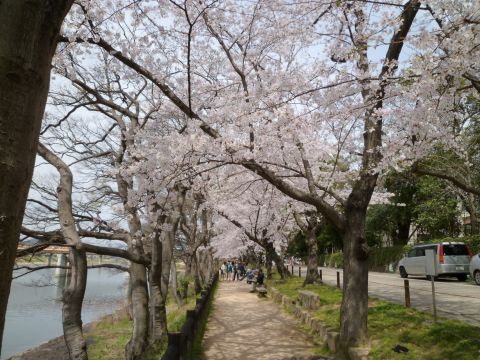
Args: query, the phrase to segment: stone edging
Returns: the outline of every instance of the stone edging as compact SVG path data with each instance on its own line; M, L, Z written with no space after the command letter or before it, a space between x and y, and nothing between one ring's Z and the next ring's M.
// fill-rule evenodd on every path
M270 296L273 301L281 305L286 309L293 313L301 322L311 329L314 334L320 337L323 342L327 344L328 348L333 352L338 352L338 346L339 334L334 328L330 327L324 322L318 319L313 318L309 311L301 306L300 304L305 304L309 307L311 307L311 302L305 302L305 300L299 301L293 299L279 292L276 288L269 286L267 289ZM351 347L348 351L351 360L368 360L369 348L355 348ZM314 302L317 303L317 299L313 299ZM319 296L313 293L317 297Z

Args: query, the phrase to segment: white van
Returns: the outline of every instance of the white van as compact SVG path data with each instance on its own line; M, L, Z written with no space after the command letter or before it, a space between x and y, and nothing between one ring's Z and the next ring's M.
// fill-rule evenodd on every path
M430 249L434 250L436 262L436 276L451 276L455 277L460 281L465 281L469 272L470 259L472 255L466 244L459 242L441 242L443 243L420 244L413 247L399 263L399 270L401 278L405 278L411 275L426 276L426 261L425 250Z

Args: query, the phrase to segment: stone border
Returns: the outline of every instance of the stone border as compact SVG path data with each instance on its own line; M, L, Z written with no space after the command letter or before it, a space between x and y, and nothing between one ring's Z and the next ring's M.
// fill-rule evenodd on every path
M276 288L269 286L267 289L270 296L273 301L279 304L284 308L291 312L316 335L328 346L329 350L335 353L339 350L339 332L322 321L313 317L308 310L301 306L302 302L293 299L279 292ZM351 360L368 360L369 350L368 348L355 348L353 347L348 349L348 353Z

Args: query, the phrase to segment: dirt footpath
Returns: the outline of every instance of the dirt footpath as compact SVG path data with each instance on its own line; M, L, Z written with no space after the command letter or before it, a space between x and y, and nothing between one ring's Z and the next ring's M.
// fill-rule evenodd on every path
M240 359L244 360L323 359L323 357L315 356L313 351L314 343L312 338L300 330L299 323L293 318L281 312L280 308L267 299L261 299L255 294L249 292L250 286L242 282L234 282L224 281L219 284L219 288L215 297L212 313L207 324L207 328L204 339L205 360Z

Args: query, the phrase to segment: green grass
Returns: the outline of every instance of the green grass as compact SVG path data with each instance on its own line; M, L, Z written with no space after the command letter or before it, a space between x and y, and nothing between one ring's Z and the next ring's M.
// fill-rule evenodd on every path
M435 325L432 315L417 310L375 299L369 298L369 312L368 325L370 353L369 359L376 360L392 359L459 360L471 360L480 359L480 328L460 321L440 319ZM308 290L319 294L323 306L312 313L314 317L323 321L333 328L339 328L340 305L342 298L342 292L338 289L324 285L308 285L302 288L303 280L297 277L293 277L280 284L272 285L282 293L295 300L299 290ZM410 349L408 353L396 353L391 349L398 344ZM323 346L318 349L319 353L328 354L327 350Z
M88 356L90 360L114 360L124 358L124 350L127 343L130 338L132 329L132 323L129 319L125 318L115 322L112 321L111 318L107 317L96 324L89 330L85 334L88 346Z
M131 336L133 324L127 317L114 321L108 316L92 326L85 334L88 346L88 355L90 360L110 360L123 359L124 355L125 347ZM180 310L170 295L167 300L167 327L169 332L179 332L186 319L186 310L194 309L196 302L196 295L190 292L188 297L184 302ZM166 337L163 341L148 348L143 356L143 360L156 360L161 358L166 349L167 343Z
M218 289L218 282L212 290L212 293L209 302L208 301L206 312L203 319L199 320L202 322L199 325L195 340L193 344L192 349L188 357L188 360L193 360L202 359L204 355L203 342L204 335L206 330L208 320L213 309L213 301L215 297L216 293Z

